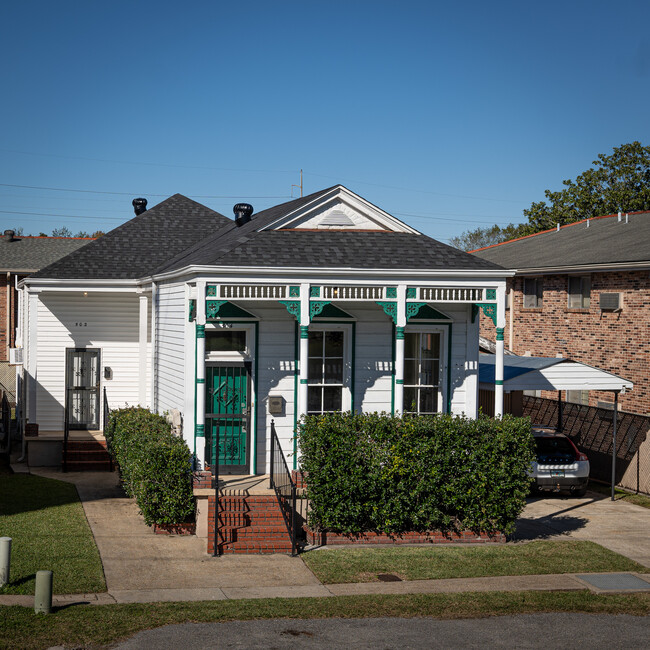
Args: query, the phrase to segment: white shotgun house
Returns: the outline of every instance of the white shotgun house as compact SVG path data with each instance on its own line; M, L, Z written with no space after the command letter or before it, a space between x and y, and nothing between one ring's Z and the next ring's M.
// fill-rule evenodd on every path
M134 200L136 217L22 281L23 366L25 414L44 433L63 432L67 416L69 428L102 431L104 409L139 404L160 412L181 412L183 434L200 468L218 461L220 473L263 474L268 471L270 426L273 419L283 451L296 466L294 430L301 415L338 411L478 414L479 309L492 318L497 327L495 413L502 413L503 336L506 278L513 274L491 262L449 247L420 233L339 184L255 214L249 204L237 204L234 221L177 193L147 211L145 199Z

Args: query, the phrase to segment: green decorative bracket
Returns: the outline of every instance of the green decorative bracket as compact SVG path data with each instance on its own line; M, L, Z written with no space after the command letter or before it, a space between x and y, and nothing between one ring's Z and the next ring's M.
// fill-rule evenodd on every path
M377 305L381 307L384 311L393 321L396 325L397 319L397 302L393 302L377 301Z
M297 320L300 324L300 301L285 301L281 300L280 304L284 305L290 315L293 315Z
M207 285L206 290L206 295L212 297L216 297L217 295L217 286L215 285Z
M321 287L319 286L313 286L311 287L310 288L310 294L309 294L311 298L319 298L321 293Z
M331 301L311 301L310 304L310 319L314 318L314 317L319 315L323 310L326 305L330 304Z
M414 287L409 287L411 288L407 288L406 294L406 298L409 299L415 299L417 296L417 289Z
M495 326L497 322L497 305L494 303L476 303L476 307L480 307L485 315L492 320Z
M216 318L220 309L228 301L222 300L223 301L215 300L206 300L206 319L212 319Z
M406 303L406 318L407 322L411 318L417 315L421 308L426 305L426 303L415 302L411 303Z
M472 303L471 308L472 306L471 313L471 322L474 323L479 313L479 309L478 305Z
M496 289L486 289L485 294L486 301L487 300L496 300Z
M205 325L197 324L196 325L196 338L205 338Z
M289 289L289 296L294 298L296 297L300 297L300 287L298 286L290 286Z
M189 302L188 317L188 321L191 322L196 319L196 300L194 299L190 299Z
M387 287L385 293L385 297L391 299L396 299L397 297L397 288L395 287Z

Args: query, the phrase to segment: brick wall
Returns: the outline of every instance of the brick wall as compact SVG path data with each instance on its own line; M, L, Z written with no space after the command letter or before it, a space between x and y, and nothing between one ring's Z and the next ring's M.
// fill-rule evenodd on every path
M620 409L637 413L650 414L650 389L648 380L650 376L650 271L639 271L591 273L591 305L589 309L569 309L567 292L568 278L566 274L544 276L543 306L538 309L523 309L523 277L513 277L514 303L506 313L505 346L521 356L528 351L534 356L555 356L559 354L619 375L633 382L635 389L619 398ZM622 292L624 306L620 312L601 311L598 306L600 292ZM481 335L495 341L494 324L481 313ZM613 401L612 393L592 391L589 397L590 405L595 406L598 401ZM513 337L510 341L510 319L514 313ZM555 397L551 392L541 396Z
M8 285L6 273L0 274L0 362L8 362L8 348L10 344L11 333L7 331L7 295ZM10 295L12 307L15 303L15 295ZM16 294L10 289L13 282L13 277L12 275L9 287L11 294ZM15 323L12 319L11 326L15 328Z

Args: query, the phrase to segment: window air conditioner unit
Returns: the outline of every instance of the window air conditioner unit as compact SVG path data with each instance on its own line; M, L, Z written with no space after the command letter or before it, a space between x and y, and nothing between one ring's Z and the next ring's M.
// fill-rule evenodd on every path
M23 365L23 348L10 348L9 351L10 352L9 363L11 365Z
M622 309L622 297L621 293L600 293L600 297L599 306L601 310L613 311Z

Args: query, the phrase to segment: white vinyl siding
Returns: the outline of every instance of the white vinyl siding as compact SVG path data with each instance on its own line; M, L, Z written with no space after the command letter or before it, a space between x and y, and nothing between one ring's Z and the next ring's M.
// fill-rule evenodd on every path
M158 288L158 308L156 322L156 351L157 355L155 385L157 410L162 413L174 409L184 410L185 354L194 355L194 348L185 350L185 329L188 318L188 312L186 304L185 286L182 282L174 284L161 284Z
M36 421L42 430L62 431L63 427L65 392L65 348L99 348L101 352L100 389L106 388L108 401L111 408L137 404L139 392L139 297L134 293L116 293L90 292L84 297L82 292L58 293L44 293L39 294L36 359L38 369L36 396ZM112 379L104 380L104 370L107 366L112 370Z

